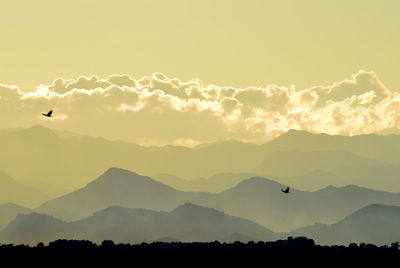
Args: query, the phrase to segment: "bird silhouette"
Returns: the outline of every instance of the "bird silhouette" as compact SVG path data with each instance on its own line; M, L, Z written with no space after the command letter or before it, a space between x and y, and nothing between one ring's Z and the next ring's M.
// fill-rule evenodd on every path
M52 117L52 115L53 111L51 109L47 114L43 113L42 114L43 116L48 117Z
M291 189L288 187L284 190L285 189L281 189L282 192L287 194L291 192L289 190Z

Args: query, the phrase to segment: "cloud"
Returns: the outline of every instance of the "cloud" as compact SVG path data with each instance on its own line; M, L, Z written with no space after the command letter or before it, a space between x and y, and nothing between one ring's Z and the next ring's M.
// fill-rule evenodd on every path
M113 75L103 80L96 76L73 79L56 78L50 85L39 85L35 91L25 92L17 87L0 84L0 123L2 127L26 127L40 123L55 128L114 139L121 139L136 142L151 141L152 144L183 144L190 145L224 139L239 139L249 141L261 141L269 139L292 128L318 133L322 132L332 134L351 135L383 132L400 127L400 93L388 90L373 72L360 71L350 78L327 86L317 86L306 89L273 85L262 87L237 88L211 85L204 86L201 80L183 81L158 73L136 79L126 75ZM55 120L43 120L39 113L54 109Z

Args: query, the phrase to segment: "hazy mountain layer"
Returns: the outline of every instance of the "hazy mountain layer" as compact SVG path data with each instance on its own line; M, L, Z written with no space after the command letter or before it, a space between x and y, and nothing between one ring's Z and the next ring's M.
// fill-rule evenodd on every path
M359 243L372 243L378 245L390 245L391 243L400 241L400 207L398 206L377 205L375 204L360 209L344 219L334 224L330 225L315 224L315 225L299 229L290 233L290 235L297 236L306 236L314 239L317 243L330 245L337 244L347 245L352 242Z
M18 214L31 212L32 211L28 208L24 207L11 203L7 203L0 205L0 229L1 229L10 223Z
M383 165L384 163L348 152L344 151L315 151L311 152L293 151L278 151L269 154L260 166L255 170L259 173L264 174L272 174L276 176L285 177L304 175L314 171L317 169L332 172L339 169L350 167L361 169L365 167Z
M49 198L45 194L29 186L22 183L16 181L6 174L0 170L0 204L5 203L11 202L12 203L16 203L25 206L33 207L38 205L47 200Z
M375 135L345 136L332 136L324 134L314 134L298 131L289 131L271 142L261 145L233 141L217 143L191 148L173 146L157 147L145 147L119 141L109 141L104 139L81 136L64 132L58 132L39 126L28 129L0 131L0 168L20 181L34 183L53 196L81 187L104 171L105 167L116 166L136 171L142 174L169 174L186 179L207 178L220 173L245 173L268 174L272 176L301 176L316 170L322 170L344 178L366 182L362 186L390 191L400 191L400 184L396 181L400 163L400 135L379 136ZM212 192L218 192L227 185L216 185ZM286 151L298 151L298 157L292 155ZM312 152L308 158L302 152ZM204 189L201 182L198 191Z
M400 174L400 166L373 166L369 167L363 167L362 169L355 167L344 167L334 171L335 173L322 170L314 170L304 175L285 177L270 175L266 175L259 173L220 173L205 179L186 180L170 174L157 174L151 177L173 188L184 191L199 191L204 192L219 193L235 186L242 181L254 177L263 177L272 179L284 185L306 191L315 191L330 186L341 187L351 184L365 187L373 189L389 189L391 192L396 191L398 183L398 174ZM376 182L380 178L385 178L381 180L382 184L378 186ZM285 168L290 168L290 164ZM336 173L342 174L338 176Z
M116 242L135 243L169 239L184 241L225 241L241 238L245 241L252 238L256 240L274 240L279 238L280 236L267 229L248 220L230 216L217 210L186 203L169 212L162 212L140 209L131 209L113 206L98 212L91 216L75 222L64 222L49 216L34 213L27 215L20 215L4 229L0 233L0 243L24 243L35 244L39 242L49 242L59 238L74 239L87 239L97 242L105 240L112 240Z
M182 191L202 192L219 193L235 186L240 182L244 180L258 175L254 173L221 173L212 176L208 178L203 178L192 180L186 180L170 174L156 174L151 177L169 186Z
M140 209L131 209L114 206L100 211L89 217L73 222L64 222L50 216L34 213L24 215L20 214L5 228L0 233L0 243L33 244L40 242L48 242L58 239L87 239L98 243L104 240L112 240L119 243L135 243L157 241L212 241L216 240L225 242L269 240L273 240L289 236L304 236L314 239L317 244L328 245L347 245L351 243L370 243L378 245L387 245L400 240L400 232L398 227L400 223L400 206L390 206L373 204L360 209L336 223L330 225L318 224L298 229L289 233L276 233L248 220L231 216L214 209L199 206L187 203L169 212L162 212Z
M208 198L213 194L205 193L197 193L178 191L159 182L148 177L142 176L129 171L117 168L111 168L98 178L87 185L83 188L60 197L46 202L36 209L37 212L53 215L64 220L74 220L91 215L96 211L112 206L121 206L131 208L138 208L168 211L188 201L194 201Z
M400 194L370 190L356 186L334 187L328 187L314 192L300 191L293 188L291 194L284 194L280 191L284 186L276 182L263 178L253 178L243 181L236 186L219 194L185 192L176 190L156 181L122 169L112 168L82 189L49 201L40 206L36 211L52 215L65 220L74 220L88 216L97 211L112 206L118 206L168 211L177 206L186 202L191 202L220 210L235 216L246 218L263 225L276 231L288 231L318 222L325 223L333 223L339 220L360 208L375 203L394 205L400 205Z
M36 126L28 129L18 130L6 130L0 131L0 168L21 181L46 184L51 186L48 192L57 194L81 187L104 171L106 167L115 166L137 171L142 174L168 173L187 178L194 178L210 176L217 173L228 172L239 172L252 169L257 159L261 159L262 152L260 147L256 145L238 142L231 142L190 149L185 147L170 146L162 147L145 147L134 144L118 141L110 141L103 139L69 134L64 132L60 133L41 126Z

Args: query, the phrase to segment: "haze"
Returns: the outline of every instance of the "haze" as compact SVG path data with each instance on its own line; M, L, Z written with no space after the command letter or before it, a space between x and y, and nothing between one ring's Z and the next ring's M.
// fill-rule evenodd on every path
M11 1L2 1L0 25L0 243L46 243L59 238L81 238L100 242L106 238L120 242L167 241L252 241L277 239L290 235L304 235L326 244L360 242L387 244L400 238L396 227L400 222L400 79L397 72L400 68L399 1L258 0L240 1L129 0ZM291 192L282 193L288 186Z

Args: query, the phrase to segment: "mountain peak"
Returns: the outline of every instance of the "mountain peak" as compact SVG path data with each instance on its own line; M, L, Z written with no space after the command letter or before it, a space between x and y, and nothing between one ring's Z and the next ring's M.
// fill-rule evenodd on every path
M282 134L280 137L285 137L302 136L311 136L316 135L318 134L311 133L307 131L303 130L293 129L289 129L289 130Z
M203 214L220 215L224 215L224 213L217 210L213 208L202 206L188 202L179 206L171 212L177 214L184 216L205 215Z
M135 172L120 168L116 167L112 167L107 170L100 176L111 176L115 175L122 176L131 176L133 175L140 176L139 174L135 173Z
M28 227L34 223L42 222L40 223L42 224L50 224L54 222L58 222L56 223L62 222L62 221L52 216L44 214L33 212L34 213L26 214L18 214L12 223L14 222L18 223L20 223L16 225Z
M277 187L281 187L283 186L279 183L275 181L262 177L252 177L250 178L242 181L235 187L246 187L250 186L261 187L271 187L269 186Z
M31 133L50 133L54 134L54 133L51 129L41 125L35 125L29 128L24 129L23 131Z
M317 136L329 136L328 134L324 134L322 133L318 134L314 134L304 130L289 129L289 130L281 134L281 135L274 139L264 144L265 146L269 146L274 144L278 145L283 144L291 144L296 143L296 144L301 140L308 140L313 138Z
M88 186L91 185L100 184L108 182L130 182L134 181L141 182L155 182L158 184L163 184L149 177L143 176L131 171L124 169L116 167L112 167L107 170L99 177L93 181L88 184Z
M54 141L58 140L58 136L57 135L54 131L49 128L45 127L41 125L36 125L29 128L23 129L18 131L17 133L22 136L26 140L30 142L35 142L38 140Z
M125 215L127 215L140 212L141 213L155 213L154 211L140 208L131 208L120 206L114 205L98 211L97 211L92 215L94 216L101 217L105 216L114 218L118 217L122 217Z

